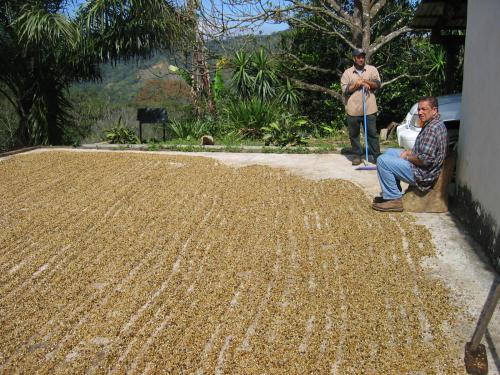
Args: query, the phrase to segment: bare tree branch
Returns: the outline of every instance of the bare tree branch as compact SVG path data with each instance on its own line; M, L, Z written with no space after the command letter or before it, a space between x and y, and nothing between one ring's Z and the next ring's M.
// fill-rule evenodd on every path
M371 25L370 27L371 22L370 11L370 0L362 0L361 5L362 3L362 27L363 31L362 36L362 46L363 48L367 48L370 44L371 38Z
M354 25L353 18L353 17L344 11L340 5L336 0L328 0L329 5L337 12L346 20L350 22L349 23Z
M371 5L370 13L370 17L373 18L377 15L377 14L386 4L386 0L380 0L377 2L373 1Z
M355 25L352 21L352 17L347 18L340 16L335 12L326 7L321 7L315 6L296 0L291 0L293 5L285 7L273 8L263 8L259 13L249 14L241 13L231 16L227 16L226 24L231 22L233 26L226 26L226 28L231 28L233 29L241 27L242 25L260 21L277 20L284 21L296 19L295 13L298 11L305 11L313 13L319 16L323 15L344 25L352 29L353 28L361 30L359 26Z
M308 10L316 13L317 14L324 14L340 23L345 25L350 28L357 27L353 22L352 17L342 12L340 16L325 7L319 7L310 5L296 0L292 0L292 1L298 9Z
M345 37L345 36L335 29L328 29L318 24L313 22L305 21L299 18L292 17L289 20L296 23L308 28L312 30L320 31L326 35L330 35L338 37L340 39L352 49L357 48L357 46L350 40Z
M406 74L402 74L390 80L386 81L381 84L381 88L385 86L393 83L403 78L406 78L415 79L428 77L431 74L429 73L421 75L411 75L404 73Z
M316 84L312 84L304 82L294 78L287 78L296 86L301 89L309 91L318 92L325 94L334 98L344 103L344 97L338 92L322 86Z
M381 37L377 38L377 39L369 48L369 52L368 50L367 55L369 54L370 55L374 53L384 45L386 44L400 35L408 32L413 30L409 26L405 26L401 28Z
M304 66L303 67L298 69L299 70L309 70L316 71L321 73L334 74L339 74L339 72L314 66L308 64L295 55L289 52L286 54L300 64Z
M382 23L389 19L397 13L396 11L390 13L385 15L385 16L378 19L377 20L377 21L372 23L371 26L372 30L374 30L377 25ZM403 19L399 19L394 25L393 28L395 28L402 20Z

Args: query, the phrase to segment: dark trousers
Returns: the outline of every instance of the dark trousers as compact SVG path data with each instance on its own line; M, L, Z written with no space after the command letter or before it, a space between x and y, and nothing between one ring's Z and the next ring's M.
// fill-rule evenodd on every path
M352 151L355 155L362 156L365 154L365 149L361 147L360 138L360 129L362 126L364 130L364 123L363 116L351 116L347 115L347 121L349 134L349 138L351 143ZM377 132L376 123L376 115L366 115L367 123L368 137L367 135L368 143L368 148L369 152L374 158L376 160L380 154L379 136Z

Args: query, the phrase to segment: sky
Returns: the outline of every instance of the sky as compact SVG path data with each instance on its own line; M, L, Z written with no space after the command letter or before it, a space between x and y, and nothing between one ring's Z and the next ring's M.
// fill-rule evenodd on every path
M261 29L263 34L270 34L275 32L282 31L288 29L289 25L285 23L275 24L267 23L263 25Z

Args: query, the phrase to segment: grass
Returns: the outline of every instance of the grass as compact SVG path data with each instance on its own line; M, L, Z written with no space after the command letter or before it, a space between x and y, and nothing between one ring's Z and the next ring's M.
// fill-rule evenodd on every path
M350 148L350 143L347 130L343 128L326 137L316 138L312 137L307 139L308 143L307 146L291 147L274 147L266 146L262 140L246 139L233 132L223 135L214 137L215 147L205 147L200 144L200 139L196 138L174 138L163 141L153 138L151 138L148 144L148 150L152 151L165 150L189 152L251 152L274 153L333 153L338 152L342 149L346 149ZM392 138L380 142L382 149L399 147L396 139L394 133ZM364 137L361 133L361 141L364 145ZM250 148L246 146L255 146Z

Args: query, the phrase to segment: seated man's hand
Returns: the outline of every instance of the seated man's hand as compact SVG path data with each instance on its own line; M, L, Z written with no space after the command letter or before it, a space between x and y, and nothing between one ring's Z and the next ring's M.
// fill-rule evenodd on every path
M408 157L411 156L412 153L411 150L407 150L403 151L400 155L400 158L407 160L408 160Z

